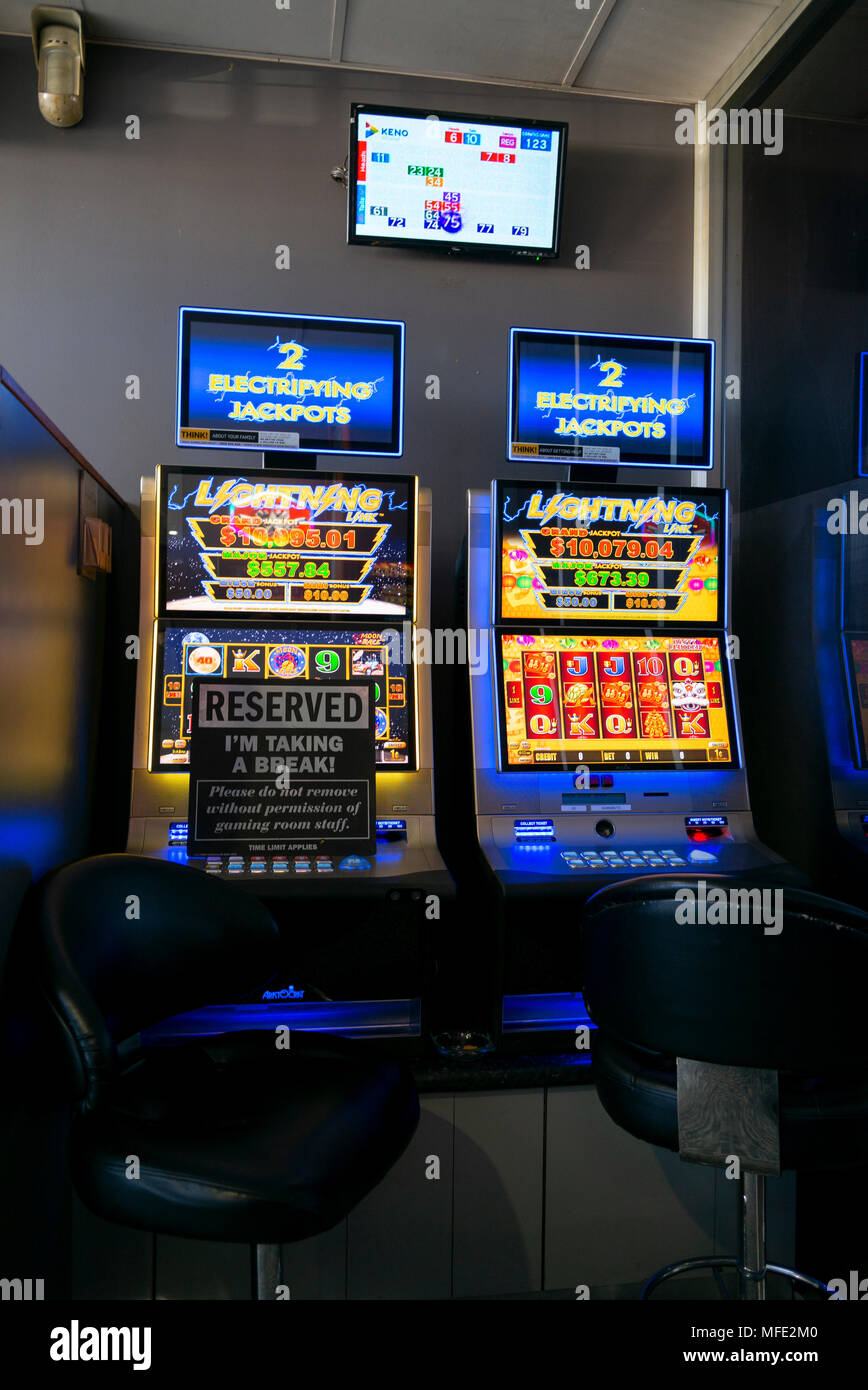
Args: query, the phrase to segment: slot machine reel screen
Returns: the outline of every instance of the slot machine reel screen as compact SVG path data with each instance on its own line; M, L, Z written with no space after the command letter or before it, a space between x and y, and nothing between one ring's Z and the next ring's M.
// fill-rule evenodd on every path
M180 309L179 328L176 442L181 447L269 451L280 450L335 454L401 456L402 444L404 326L402 322L252 312L184 306Z
M576 489L567 483L539 485L498 481L493 486L493 552L497 568L494 585L497 622L544 621L649 624L725 625L721 595L726 553L726 494L712 489Z
M662 338L518 328L510 329L508 428L508 459L515 461L570 463L592 461L621 466L703 469L712 468L714 343L710 340Z
M164 467L159 470L158 616L170 617L182 614L229 618L236 613L377 621L413 619L417 485L414 476L358 476L340 472L292 476L260 471L221 473L189 467Z
M382 770L410 771L416 769L414 667L392 657L402 655L400 642L390 642L382 631L367 629L304 629L246 625L201 626L189 621L158 623L154 655L150 770L156 772L186 771L189 766L189 744L191 717L191 682L194 677L229 680L256 677L282 684L288 681L369 678L374 681L376 766Z
M607 770L666 771L737 767L728 666L719 636L677 636L666 633L572 635L525 631L496 633L501 771L563 771L587 767Z
M348 242L369 245L399 245L445 251L545 259L557 256L564 168L568 127L563 122L524 121L397 107L356 104L351 107L349 161Z

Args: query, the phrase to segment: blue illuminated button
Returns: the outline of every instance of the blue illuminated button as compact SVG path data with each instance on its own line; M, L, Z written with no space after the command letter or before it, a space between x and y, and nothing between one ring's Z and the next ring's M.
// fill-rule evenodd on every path
M353 871L370 869L371 865L370 861L362 856L352 855L343 859L340 863L339 868L345 871Z
M566 860L571 860L578 859L579 857L578 853L573 850L566 850L562 852L562 857Z
M709 852L697 849L692 849L689 853L689 858L691 862L698 863L717 863L717 856Z

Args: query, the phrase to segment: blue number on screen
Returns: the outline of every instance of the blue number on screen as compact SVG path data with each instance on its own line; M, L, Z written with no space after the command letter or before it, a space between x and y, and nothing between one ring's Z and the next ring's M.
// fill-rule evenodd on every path
M446 232L454 234L460 231L462 227L462 219L460 213L450 212L442 212L440 215L440 228Z
M520 149L527 150L550 151L552 146L552 132L542 132L522 131Z

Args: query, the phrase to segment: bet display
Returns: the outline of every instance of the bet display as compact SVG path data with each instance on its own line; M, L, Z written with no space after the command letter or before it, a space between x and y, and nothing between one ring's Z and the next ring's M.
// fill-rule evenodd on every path
M507 456L512 460L561 462L592 461L621 465L700 469L712 468L713 343L708 340L647 338L515 328L510 330L510 379Z
M494 484L492 506L496 524L496 553L501 558L497 621L545 620L722 625L720 594L722 556L726 554L724 494L717 490L643 490L618 487L590 491L550 482L540 486L499 481Z
M557 250L560 195L566 131L563 124L523 126L517 123L384 108L353 107L349 240L507 250L526 255L555 254Z
M187 447L218 447L272 451L281 449L325 453L401 455L402 449L403 360L404 326L402 322L330 318L183 307L180 311L178 403L176 444Z
M231 617L234 613L413 620L416 479L400 476L357 478L349 474L215 473L184 467L159 470L159 612L164 616L199 613Z
M381 631L281 628L256 625L204 627L169 622L158 625L154 665L153 727L151 733L152 771L184 771L188 769L192 709L191 682L195 677L223 679L262 677L267 681L372 679L374 685L376 765L402 771L416 768L413 670L392 658L393 652Z
M718 636L624 635L589 636L500 632L499 641L499 693L502 765L504 770L561 770L585 766L642 770L735 766L730 729L728 676Z

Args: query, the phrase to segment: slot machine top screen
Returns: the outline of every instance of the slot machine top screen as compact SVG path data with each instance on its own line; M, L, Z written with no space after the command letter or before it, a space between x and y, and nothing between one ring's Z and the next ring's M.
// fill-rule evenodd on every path
M633 635L576 635L499 631L494 638L497 645L501 769L505 771L561 771L585 767L642 771L691 771L737 767L727 663L718 636L676 635L655 632Z
M286 474L257 470L244 474L183 466L158 468L159 542L157 549L157 615L166 618L184 614L227 619L239 614L373 621L413 620L417 483L416 477L336 473Z
M594 461L619 466L702 469L712 468L714 343L710 340L662 338L514 328L510 330L510 382L508 412L508 457L511 461L570 462Z
M182 307L179 316L179 333L176 444L185 447L271 451L281 449L327 454L401 456L402 448L404 324L399 322Z
M725 625L720 597L726 558L726 494L717 489L577 488L567 483L530 484L498 481L493 484L492 514L494 521L493 552L499 573L495 577L496 622L541 621L596 623Z
M465 252L490 253L540 260L557 257L563 177L568 125L556 122L522 121L402 108L355 104L351 107L349 160L348 242L372 245L391 244Z

